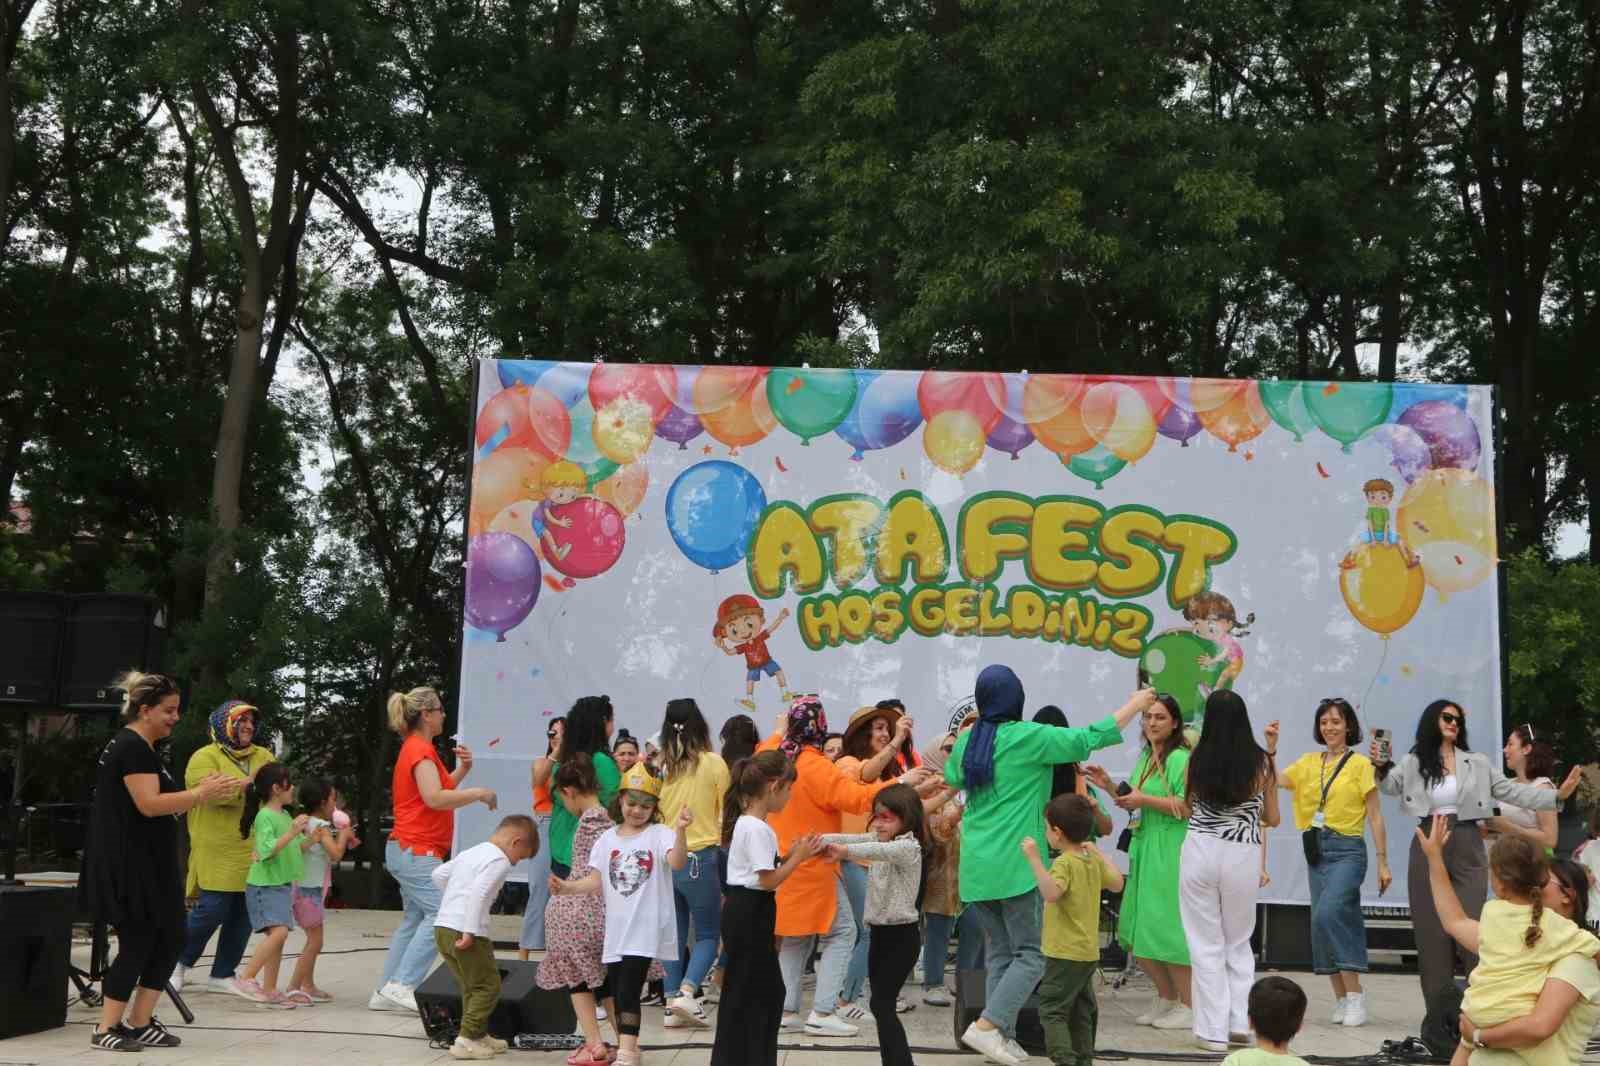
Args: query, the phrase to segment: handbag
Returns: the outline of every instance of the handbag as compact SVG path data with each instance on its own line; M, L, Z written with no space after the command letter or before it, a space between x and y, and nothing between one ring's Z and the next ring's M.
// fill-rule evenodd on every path
M1321 827L1315 826L1302 831L1302 845L1307 864L1311 866L1319 865L1322 857L1319 832ZM1330 777L1323 783L1317 813L1322 813L1330 789L1353 753L1347 750Z

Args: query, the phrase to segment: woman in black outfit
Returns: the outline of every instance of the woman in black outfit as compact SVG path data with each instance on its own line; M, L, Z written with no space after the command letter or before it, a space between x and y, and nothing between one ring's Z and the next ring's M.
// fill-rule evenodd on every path
M104 1001L100 1021L91 1034L91 1047L121 1052L176 1047L182 1042L154 1017L154 1008L172 973L186 937L182 869L179 865L176 818L198 803L215 800L237 786L239 780L219 773L208 776L191 790L181 790L156 752L155 745L170 736L181 712L178 685L164 675L128 673L114 683L125 692L122 717L124 726L105 747L98 764L83 882L88 910L115 930L119 952L103 978Z

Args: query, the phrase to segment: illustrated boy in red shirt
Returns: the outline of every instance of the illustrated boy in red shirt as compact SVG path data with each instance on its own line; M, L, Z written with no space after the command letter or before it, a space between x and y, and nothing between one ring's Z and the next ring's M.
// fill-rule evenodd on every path
M713 641L728 656L744 655L746 664L746 698L737 702L753 712L757 706L753 696L755 684L763 676L776 676L783 700L792 698L786 677L781 667L768 650L765 639L791 614L787 608L782 609L770 626L765 625L765 613L760 603L751 595L737 594L726 598L719 607L717 621L713 628Z

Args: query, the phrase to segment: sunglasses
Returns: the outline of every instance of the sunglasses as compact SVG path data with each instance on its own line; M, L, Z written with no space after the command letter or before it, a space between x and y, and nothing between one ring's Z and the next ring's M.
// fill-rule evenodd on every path
M1462 716L1446 712L1442 712L1439 716L1441 722L1460 726L1464 720Z

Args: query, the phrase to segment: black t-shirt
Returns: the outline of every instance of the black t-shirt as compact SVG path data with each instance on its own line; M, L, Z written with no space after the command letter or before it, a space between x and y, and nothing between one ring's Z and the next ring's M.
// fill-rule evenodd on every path
M180 929L184 923L182 874L179 868L177 815L146 817L138 809L124 779L131 775L155 774L162 794L182 790L150 744L134 730L125 727L114 736L102 753L98 763L84 878L86 902L91 912L109 923L167 924Z

